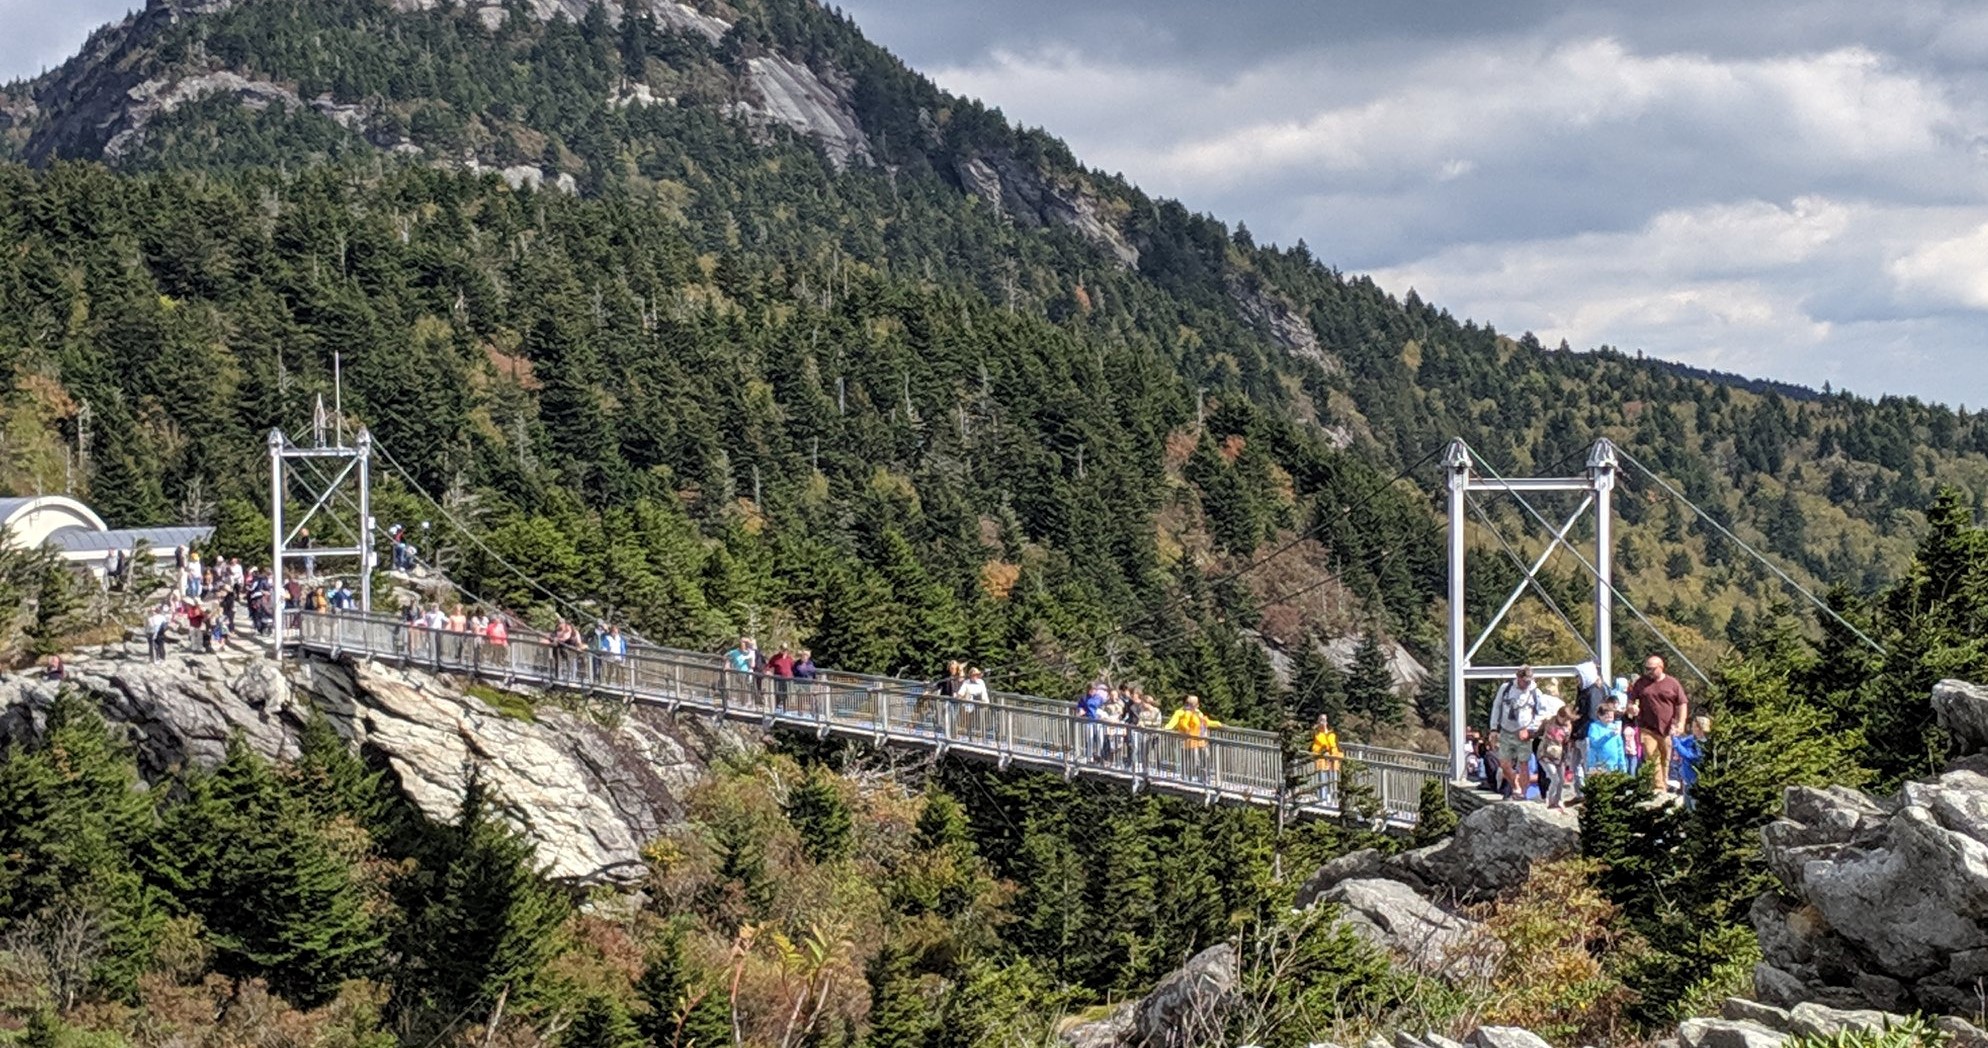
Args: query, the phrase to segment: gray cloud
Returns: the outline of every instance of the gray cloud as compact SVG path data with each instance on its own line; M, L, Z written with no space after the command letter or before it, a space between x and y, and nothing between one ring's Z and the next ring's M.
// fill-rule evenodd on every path
M1329 264L1374 274L1396 293L1411 288L1458 314L1586 347L1604 343L1702 364L1818 384L1980 402L1988 385L1988 161L1988 10L1931 0L1876 6L1831 0L1737 8L1695 0L1673 3L1333 5L1284 0L1230 6L1180 0L1102 0L1081 6L1014 0L992 11L963 0L854 0L851 11L873 36L946 85L1065 137L1084 161L1286 244L1302 238Z
M57 66L76 52L92 30L143 6L143 0L0 0L0 50L0 83L32 77Z
M1083 161L1286 244L1304 238L1329 265L1373 273L1397 293L1412 288L1457 314L1585 347L1602 343L1755 374L1978 404L1988 381L1988 39L1988 9L1946 0L1815 0L1736 7L1711 0L1388 4L1327 4L1306 0L1219 4L1201 0L846 0L867 34L949 87L1067 139ZM0 80L55 66L98 24L118 17L138 0L0 0Z

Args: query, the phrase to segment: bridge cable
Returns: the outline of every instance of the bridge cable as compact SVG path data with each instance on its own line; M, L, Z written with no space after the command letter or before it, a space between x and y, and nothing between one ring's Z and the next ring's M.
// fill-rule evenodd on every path
M556 607L581 613L578 618L599 621L604 617L598 609L589 609L583 604L553 592L499 554L473 532L450 510L426 491L390 453L382 442L376 440L374 445L390 466L409 486L411 490L419 494L437 509L442 517L486 554L507 570L553 602Z
M1631 454L1618 446L1618 453L1719 532L1764 565L1786 584L1880 655L1888 654L1885 648L1804 587L1783 570Z
M1710 685L1711 679L1610 580L1606 585L1612 595L1618 600L1704 683ZM1525 511L1550 533L1554 527L1519 491L1508 491ZM1568 545L1569 550L1594 579L1600 581L1601 577L1597 568L1575 547ZM1481 466L1496 479L1502 481L1506 479L1480 455L1466 444L1475 463Z

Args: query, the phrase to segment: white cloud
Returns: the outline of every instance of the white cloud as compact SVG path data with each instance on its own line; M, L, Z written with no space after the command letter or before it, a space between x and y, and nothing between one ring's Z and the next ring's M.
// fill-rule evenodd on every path
M1956 376L1988 381L1988 360L1974 350L1988 315L1988 121L1976 72L1949 67L1960 58L1988 52L1988 18L1945 19L1922 3L1903 21L1921 43L1915 52L1867 26L1831 37L1825 16L1795 31L1826 46L1738 55L1715 47L1637 45L1635 32L1568 32L1551 25L1523 33L1465 36L1383 61L1335 44L1284 50L1232 69L1097 59L1076 48L998 52L939 72L943 85L999 101L1009 113L1067 135L1080 158L1231 221L1247 221L1259 240L1307 240L1322 258L1476 319L1580 346L1607 343L1710 366L1801 381L1953 399Z

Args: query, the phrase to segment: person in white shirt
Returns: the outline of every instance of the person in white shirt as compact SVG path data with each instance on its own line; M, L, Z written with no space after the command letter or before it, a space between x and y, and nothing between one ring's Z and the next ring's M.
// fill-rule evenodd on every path
M956 731L961 731L967 726L972 726L984 734L988 726L984 721L984 711L989 701L989 692L980 667L968 668L966 679L960 686L958 697L963 725L956 726Z
M1490 738L1510 800L1524 800L1531 783L1532 740L1544 719L1545 703L1534 681L1531 666L1521 666L1512 680L1501 685L1494 699L1489 726Z

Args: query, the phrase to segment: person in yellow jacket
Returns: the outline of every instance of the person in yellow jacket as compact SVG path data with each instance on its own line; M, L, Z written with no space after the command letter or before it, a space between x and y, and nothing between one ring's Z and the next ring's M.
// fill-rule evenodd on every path
M1329 801L1338 781L1343 755L1336 732L1331 726L1327 714L1320 713L1313 728L1310 750L1315 759L1315 778L1318 784L1320 801Z
M1181 733L1185 738L1185 773L1201 781L1208 780L1208 730L1224 726L1200 711L1200 701L1197 696L1190 695L1185 698L1183 706L1172 714L1162 730Z

